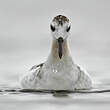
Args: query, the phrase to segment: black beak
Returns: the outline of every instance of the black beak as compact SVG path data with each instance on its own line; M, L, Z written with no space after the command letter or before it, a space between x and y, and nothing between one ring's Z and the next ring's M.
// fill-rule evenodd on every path
M62 47L63 41L64 41L62 37L61 37L59 38L58 39L58 52L60 60L62 57L63 52Z

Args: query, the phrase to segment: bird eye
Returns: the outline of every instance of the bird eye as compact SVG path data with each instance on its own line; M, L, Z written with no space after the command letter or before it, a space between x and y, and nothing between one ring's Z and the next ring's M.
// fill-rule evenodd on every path
M50 26L51 30L54 32L55 31L55 27L51 25Z
M71 26L70 26L68 27L67 27L66 31L69 32Z

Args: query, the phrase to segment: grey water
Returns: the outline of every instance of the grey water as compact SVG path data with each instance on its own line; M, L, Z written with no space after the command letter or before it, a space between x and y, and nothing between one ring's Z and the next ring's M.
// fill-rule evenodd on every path
M81 109L88 110L109 110L110 108L110 48L110 0L66 0L53 0L55 1L49 0L9 0L1 0L0 3L0 110L83 110ZM23 90L20 86L19 80L26 72L28 75L28 71L33 65L43 63L46 59L50 51L51 45L51 40L52 40L49 26L51 21L54 16L59 14L63 14L70 18L71 22L71 33L68 39L71 55L74 61L82 66L90 75L93 81L93 90L70 91L51 91Z

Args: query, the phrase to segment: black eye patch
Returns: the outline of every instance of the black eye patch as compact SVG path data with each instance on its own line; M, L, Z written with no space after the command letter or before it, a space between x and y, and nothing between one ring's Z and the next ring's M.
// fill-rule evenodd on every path
M55 31L55 27L51 25L50 26L51 30L54 32Z
M67 27L66 31L69 32L71 27L70 25L69 27Z

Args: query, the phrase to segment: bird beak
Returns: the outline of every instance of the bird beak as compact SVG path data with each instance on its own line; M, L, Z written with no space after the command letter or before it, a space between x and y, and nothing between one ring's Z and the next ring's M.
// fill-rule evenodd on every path
M60 60L62 57L63 51L62 47L63 41L64 41L62 37L60 37L56 40L58 40L58 53Z

